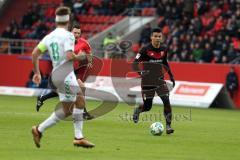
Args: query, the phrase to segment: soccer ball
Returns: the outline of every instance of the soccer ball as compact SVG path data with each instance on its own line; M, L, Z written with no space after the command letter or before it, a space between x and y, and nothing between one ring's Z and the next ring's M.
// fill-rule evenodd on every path
M162 123L160 122L153 122L155 123L151 124L150 129L151 134L154 135L158 135L158 136L162 135L163 131L164 131L164 127Z

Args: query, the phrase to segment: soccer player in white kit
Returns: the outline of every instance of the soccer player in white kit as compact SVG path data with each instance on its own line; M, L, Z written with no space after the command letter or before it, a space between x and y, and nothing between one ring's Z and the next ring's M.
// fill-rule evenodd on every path
M73 34L67 30L69 25L70 17L70 9L67 7L59 7L56 11L56 17L55 19L57 28L43 38L33 51L32 56L33 60L34 70L33 82L39 85L41 81L41 77L39 69L39 56L46 51L48 51L50 55L53 67L51 78L53 84L56 88L57 93L58 91L60 101L62 106L52 113L51 116L37 126L33 126L32 129L33 139L35 143L36 147L40 148L40 142L43 132L48 128L54 125L61 120L65 119L67 117L72 114L74 126L74 130L75 136L73 143L75 146L79 146L87 148L96 146L94 144L88 141L84 138L82 133L83 125L83 111L85 103L81 101L83 98L83 94L80 89L79 85L73 70L73 61L83 59L85 55L77 55L73 52L74 50L75 39Z

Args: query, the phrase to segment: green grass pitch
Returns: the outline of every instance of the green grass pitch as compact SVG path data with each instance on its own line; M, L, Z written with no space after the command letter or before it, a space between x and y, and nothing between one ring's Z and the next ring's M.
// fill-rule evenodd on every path
M45 102L44 106L38 114L35 110L35 98L22 97L0 96L0 160L43 160L47 159L56 160L152 160L223 160L229 159L234 160L240 160L240 111L235 110L213 109L195 109L177 107L173 107L174 117L173 127L176 132L172 135L168 135L164 132L163 136L152 136L149 131L150 124L162 118L162 106L154 106L151 111L141 116L141 120L138 124L134 124L129 117L132 113L132 108L124 103L120 103L115 110L95 120L89 121L84 124L84 135L97 146L93 149L74 148L72 144L73 136L73 124L69 121L63 121L45 132L42 141L40 149L36 148L32 141L31 126L39 123L49 116L58 100L54 99ZM99 104L99 102L89 101L87 103L88 108L93 108Z

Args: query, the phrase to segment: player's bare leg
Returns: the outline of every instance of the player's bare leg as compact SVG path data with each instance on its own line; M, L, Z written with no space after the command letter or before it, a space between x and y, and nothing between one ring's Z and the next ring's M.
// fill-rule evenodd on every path
M53 126L61 120L62 120L71 115L71 109L70 109L73 105L73 103L71 102L62 102L62 107L59 108L52 113L47 119L37 126L33 126L32 129L32 133L34 142L37 148L40 148L40 143L42 136L43 132L47 129Z
M75 107L73 109L73 115L72 113L73 118L74 126L75 137L73 141L73 145L78 147L91 148L95 146L94 144L88 141L84 138L82 133L83 125L83 115L84 111L85 103L84 97L82 93L80 93L77 97L76 104L75 102Z
M36 147L40 148L40 142L43 132L48 128L55 125L55 124L61 120L65 119L67 117L72 114L73 118L74 126L75 138L73 142L75 146L79 146L87 148L94 147L95 145L85 139L82 134L83 122L83 112L85 105L85 101L82 92L80 92L76 99L78 99L74 102L61 102L62 106L60 107L52 113L50 117L43 122L38 126L33 126L32 129L32 133L34 142L36 146Z

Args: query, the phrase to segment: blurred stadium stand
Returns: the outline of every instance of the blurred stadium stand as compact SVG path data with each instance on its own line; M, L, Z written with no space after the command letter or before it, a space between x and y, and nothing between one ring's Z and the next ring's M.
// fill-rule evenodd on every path
M73 1L67 0L6 0L6 6L1 10L0 41L0 52L3 54L29 54L40 39L54 28L54 13L56 8L61 5L66 5L72 8L73 14L73 20L80 23L82 30L82 37L87 38L92 46L93 54L98 57L103 58L104 54L103 40L107 35L110 32L119 37L119 41L128 40L132 41L132 48L125 57L132 59L142 46L146 45L146 42L150 36L143 33L148 33L148 28L144 26L150 25L150 28L157 27L161 28L166 41L169 45L169 60L177 62L194 62L189 64L199 63L199 65L206 65L202 63L214 63L235 64L238 75L240 75L239 65L240 61L240 0L201 0L197 1L191 0L121 0L115 0L111 1L105 0L77 0ZM224 73L215 73L219 76L217 79L221 79L220 83L224 83L225 75L230 65L219 65L223 68ZM195 79L196 76L190 76L177 69L179 73L187 77L184 80L204 82L204 78ZM239 90L234 100L240 104L239 99L240 95ZM207 71L203 72L197 77L204 77ZM180 78L176 75L176 79Z
M4 9L2 8L8 3L5 3L9 1L5 0L0 0L0 11Z
M154 0L150 1L146 0L116 0L112 1L92 0L77 0L73 1L61 0L8 0L9 4L4 11L2 15L2 22L0 28L2 34L4 30L8 25L16 28L17 35L10 37L12 39L40 39L54 28L54 13L57 6L62 5L67 5L71 7L73 12L73 21L80 22L83 32L82 37L89 39L95 51L97 56L104 57L104 51L101 43L108 32L112 32L115 36L119 36L121 40L132 40L135 52L137 51L136 47L140 48L146 43L142 39L146 38L140 33L144 28L146 18L152 18L149 22L152 28L158 26L162 29L167 41L170 41L169 46L170 50L169 55L169 61L183 61L203 63L240 63L237 58L240 54L240 3L236 0L229 1L219 0L221 1L213 0L200 1L186 0L173 0L169 1L163 0ZM122 27L121 19L129 18L128 23L125 23L125 28ZM135 54L130 54L126 56L131 58ZM142 24L136 26L136 22ZM3 49L6 45L3 41ZM139 18L135 21L131 19ZM135 28L130 31L129 28ZM22 51L26 50L20 49Z

